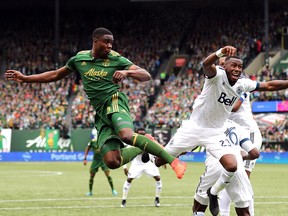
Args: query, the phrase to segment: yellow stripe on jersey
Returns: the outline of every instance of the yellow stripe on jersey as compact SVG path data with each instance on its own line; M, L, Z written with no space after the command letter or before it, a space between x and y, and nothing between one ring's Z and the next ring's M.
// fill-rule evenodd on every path
M135 146L137 137L138 137L138 134L136 133L133 134L134 139L132 145Z
M113 111L118 112L119 112L118 99L119 92L118 94L118 92L112 96L112 103Z

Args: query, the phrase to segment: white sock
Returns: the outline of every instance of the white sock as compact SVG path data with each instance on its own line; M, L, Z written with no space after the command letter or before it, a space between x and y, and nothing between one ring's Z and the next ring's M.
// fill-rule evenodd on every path
M250 216L254 216L254 198L250 200L249 203L249 208Z
M156 181L156 197L159 197L162 190L162 183L161 179L158 181Z
M128 183L127 180L124 182L123 188L123 192L122 199L126 200L128 194L131 184L132 183Z
M229 184L231 180L235 173L236 172L229 172L224 169L223 168L219 178L216 182L212 187L210 192L211 192L212 195L216 195Z
M221 190L218 195L219 201L218 199L220 214L222 216L226 215L229 216L230 214L230 206L231 200L226 190L224 189L225 190Z
M193 216L204 216L206 214L203 212L195 212L194 211Z

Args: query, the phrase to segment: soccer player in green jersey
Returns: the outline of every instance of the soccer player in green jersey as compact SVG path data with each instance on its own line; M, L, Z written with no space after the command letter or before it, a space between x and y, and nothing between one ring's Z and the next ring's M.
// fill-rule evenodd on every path
M144 82L151 79L150 73L131 62L131 61L112 50L114 39L113 34L107 28L96 28L92 35L92 50L80 51L74 56L70 58L66 65L58 69L49 71L43 73L26 76L19 71L13 70L6 70L5 77L9 80L18 82L35 83L44 83L56 81L63 78L74 71L78 71L81 77L83 86L87 96L96 112L95 125L98 132L98 141L104 161L109 168L116 169L130 161L139 154L145 151L161 158L171 165L178 178L182 178L188 164L182 162L177 158L169 154L156 143L148 138L134 132L133 123L130 114L128 103L128 98L125 93L119 91L120 88L119 83L128 76L139 81ZM122 148L124 143L134 146L136 148Z
M94 195L93 194L92 191L94 182L94 178L100 167L101 167L107 178L112 191L112 195L116 196L118 194L116 190L115 191L112 178L110 175L110 171L109 169L104 162L103 159L102 155L101 155L99 146L97 142L97 138L93 138L89 143L85 150L83 163L86 167L87 163L87 156L90 150L92 149L94 153L93 158L92 165L91 163L90 170L89 188L89 192L85 195L90 196Z

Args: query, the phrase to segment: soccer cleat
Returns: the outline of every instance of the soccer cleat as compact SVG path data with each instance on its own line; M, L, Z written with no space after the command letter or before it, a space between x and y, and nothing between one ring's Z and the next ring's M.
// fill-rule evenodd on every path
M171 165L172 168L176 174L176 176L179 178L177 179L181 179L183 177L185 170L186 172L187 164L183 162L182 162L177 158L175 158L170 165Z
M217 216L219 213L219 208L218 199L217 195L215 195L211 194L211 187L207 190L207 194L209 198L209 209L211 213L213 216Z
M144 152L141 157L141 161L144 163L147 163L150 159L149 153L148 152Z
M155 206L155 207L159 207L160 205L160 201L159 197L155 197L155 202L154 200Z
M126 200L123 199L121 203L121 207L126 207Z
M113 189L112 191L112 195L115 196L119 195L118 194L118 192L117 191Z
M86 192L86 196L92 196L94 194L92 192L88 192L87 194Z

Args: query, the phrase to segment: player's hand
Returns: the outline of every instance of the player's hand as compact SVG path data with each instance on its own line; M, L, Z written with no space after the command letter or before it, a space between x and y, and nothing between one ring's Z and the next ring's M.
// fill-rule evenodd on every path
M234 56L237 50L235 47L231 46L226 46L224 47L223 47L221 51L224 55L229 56Z
M154 137L150 134L145 134L146 137L155 142L157 142Z
M8 70L5 72L5 76L7 80L11 81L15 81L21 83L24 81L25 77L25 75L23 75L20 71L12 70Z
M124 173L127 177L128 175L128 169L126 167L124 170Z
M245 160L245 157L248 155L246 151L241 150L240 153L242 157L243 160Z
M84 159L83 162L84 166L88 165L87 164L87 159Z
M118 83L122 82L127 76L127 71L123 70L117 70L119 71L115 71L115 73L113 75L113 82L117 84Z

